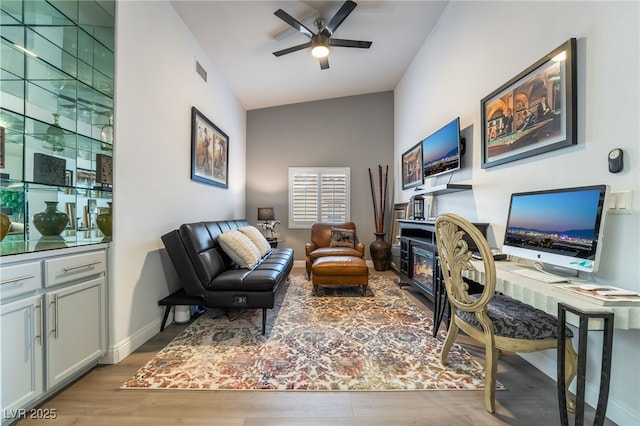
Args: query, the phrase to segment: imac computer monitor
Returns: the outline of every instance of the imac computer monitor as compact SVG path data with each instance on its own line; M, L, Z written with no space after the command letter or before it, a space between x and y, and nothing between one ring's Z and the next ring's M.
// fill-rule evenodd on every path
M593 272L597 269L602 242L605 208L605 198L607 190L605 185L590 186L519 193L512 194L510 204L503 247L503 253L576 271Z

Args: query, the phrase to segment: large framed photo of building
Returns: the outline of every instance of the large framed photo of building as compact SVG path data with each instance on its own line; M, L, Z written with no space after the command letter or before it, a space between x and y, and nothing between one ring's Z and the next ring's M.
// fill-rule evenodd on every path
M423 183L422 147L422 143L420 142L402 154L402 162L401 166L402 176L402 189L404 190L418 186Z
M192 106L191 171L191 179L200 182L224 188L228 188L228 169L229 147L229 137L219 128L198 110Z
M573 37L549 53L502 86L481 100L482 146L482 168L491 167L577 144L577 84L576 39Z

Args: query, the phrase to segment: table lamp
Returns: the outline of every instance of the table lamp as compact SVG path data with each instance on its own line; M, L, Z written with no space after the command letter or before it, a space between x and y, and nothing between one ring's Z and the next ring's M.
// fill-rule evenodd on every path
M266 237L273 239L273 227L270 223L275 220L275 211L274 207L262 207L258 209L258 213L257 220L263 222L261 226L266 232Z

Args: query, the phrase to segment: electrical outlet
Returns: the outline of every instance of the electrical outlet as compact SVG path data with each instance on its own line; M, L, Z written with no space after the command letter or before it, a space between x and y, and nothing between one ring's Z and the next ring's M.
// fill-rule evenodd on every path
M233 304L236 305L243 305L247 304L247 296L233 296Z
M619 191L610 193L609 208L608 212L614 214L632 214L632 191Z

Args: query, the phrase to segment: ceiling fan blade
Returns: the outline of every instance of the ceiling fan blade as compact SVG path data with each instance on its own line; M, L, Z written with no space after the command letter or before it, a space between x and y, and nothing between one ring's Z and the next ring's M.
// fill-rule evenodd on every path
M322 70L330 68L329 67L328 57L323 57L325 58L319 58L320 66Z
M311 42L301 44L278 51L272 53L277 57L287 54L291 53L307 48L311 47Z
M278 9L274 14L275 15L288 24L299 31L301 33L309 38L311 38L314 34L313 32L282 9Z
M342 47L365 48L369 48L373 43L370 41L349 40L341 39L329 38L329 44L332 46Z
M327 28L332 35L335 31L355 8L358 4L350 0L347 0L338 11L331 20L327 26Z

